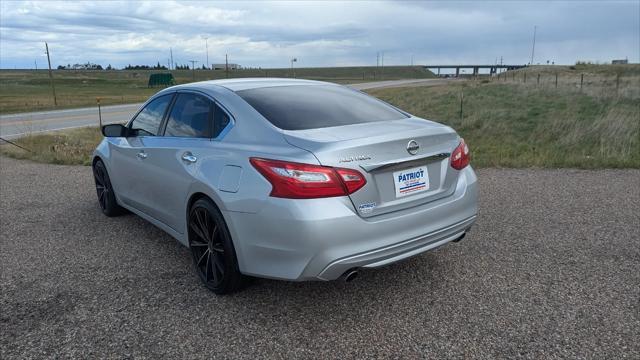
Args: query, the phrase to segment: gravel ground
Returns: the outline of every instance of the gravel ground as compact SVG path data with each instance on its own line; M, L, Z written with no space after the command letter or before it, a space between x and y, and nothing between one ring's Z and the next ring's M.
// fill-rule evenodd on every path
M44 357L307 358L419 357L526 358L640 358L640 210L640 170L480 170L481 212L477 225L465 240L382 269L365 271L354 283L292 283L255 279L242 293L218 298L200 285L192 270L188 251L155 227L132 215L106 219L98 209L89 168L46 165L0 158L1 251L0 302L0 358Z

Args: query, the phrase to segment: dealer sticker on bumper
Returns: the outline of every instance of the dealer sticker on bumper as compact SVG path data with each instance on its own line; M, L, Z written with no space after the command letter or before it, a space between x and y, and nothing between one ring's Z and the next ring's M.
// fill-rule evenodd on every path
M429 180L426 166L422 167L418 167L396 172L393 173L395 187L396 197L401 197L425 191L429 189Z

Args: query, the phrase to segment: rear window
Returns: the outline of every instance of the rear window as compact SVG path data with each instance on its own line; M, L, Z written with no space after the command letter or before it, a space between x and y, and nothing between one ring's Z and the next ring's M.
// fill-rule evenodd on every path
M390 106L374 98L359 92L344 87L332 85L294 85L292 86L279 86L242 90L235 92L240 96L276 127L285 130L301 130L402 119L408 117Z

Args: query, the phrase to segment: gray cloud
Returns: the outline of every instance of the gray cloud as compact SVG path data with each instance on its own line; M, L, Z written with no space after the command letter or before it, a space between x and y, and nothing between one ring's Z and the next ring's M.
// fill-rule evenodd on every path
M385 51L385 64L408 64L413 56L415 63L457 62L468 63L491 63L501 56L509 63L525 63L529 61L533 25L538 26L535 62L573 63L577 60L605 61L626 57L635 62L640 61L640 1L535 2L517 1L468 2L374 1L342 2L184 2L164 1L142 2L35 2L2 1L0 5L0 68L32 67L35 60L43 64L43 41L49 42L55 65L88 61L113 65L165 63L171 46L176 60L183 63L190 59L205 60L204 37L208 37L210 62L221 62L227 52L233 61L248 66L283 67L288 65L288 59L295 56L300 59L299 66L375 65L377 51Z

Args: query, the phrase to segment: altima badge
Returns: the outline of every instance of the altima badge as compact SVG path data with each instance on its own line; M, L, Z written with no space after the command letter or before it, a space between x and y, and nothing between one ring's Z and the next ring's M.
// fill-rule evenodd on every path
M409 154L413 155L417 154L418 151L420 147L419 144L414 140L410 140L407 146L407 150Z
M370 160L371 158L370 156L366 155L356 155L358 156L353 156L341 158L339 161L341 163L351 162L355 161Z

